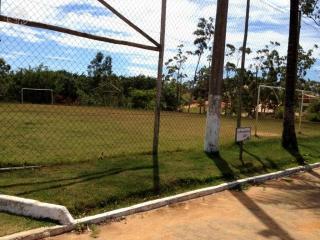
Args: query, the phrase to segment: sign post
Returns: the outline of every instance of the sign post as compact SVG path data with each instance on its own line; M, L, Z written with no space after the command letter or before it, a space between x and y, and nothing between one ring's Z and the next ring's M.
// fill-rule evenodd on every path
M251 128L249 127L241 127L236 129L236 143L240 144L240 160L244 166L243 157L243 143L248 140L251 139Z
M237 128L236 131L236 142L238 143L243 142L250 139L251 137L251 128L249 127L245 127L241 128Z

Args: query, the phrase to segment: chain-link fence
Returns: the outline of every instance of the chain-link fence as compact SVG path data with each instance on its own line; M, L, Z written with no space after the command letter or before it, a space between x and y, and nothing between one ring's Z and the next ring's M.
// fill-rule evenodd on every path
M250 16L242 101L242 126L252 128L252 139L245 143L244 164L239 161L238 146L234 143L237 123L238 93L246 5L246 1L230 0L224 70L220 138L221 156L215 157L203 153L209 85L212 61L212 47L215 34L215 24L217 0L167 0L167 8L163 76L158 78L160 44L162 1L158 0L133 1L129 0L58 0L54 1L36 0L1 0L0 21L0 193L19 196L66 205L74 215L82 216L152 198L182 191L196 186L219 183L227 178L249 176L291 166L292 158L281 146L282 125L288 40L289 6L287 1L264 0L251 2ZM307 17L302 17L301 46L299 53L299 76L296 100L296 126L304 157L315 161L320 158L317 146L320 141L319 93L319 51L316 45L319 38L320 28ZM159 78L162 83L159 147L158 155L154 154L157 141L157 85ZM12 172L2 172L2 167L43 166L37 170L24 170Z
M85 38L91 36L114 38L118 41L131 42L143 45L150 45L148 40L98 1L87 0L79 1L12 1L6 0L1 2L1 115L1 165L42 164L51 164L59 162L74 162L121 155L150 153L152 149L154 116L158 52L131 47ZM214 33L216 1L186 1L168 2L165 60L161 106L163 112L161 116L160 151L202 149L207 105ZM284 86L288 22L288 11L272 1L252 2L247 57L247 71L244 88L243 105L244 125L259 129L259 136L281 138L281 115L283 111L283 94L276 90L263 90L258 100L258 89L260 85L279 87ZM222 107L223 120L220 139L222 145L234 142L235 117L237 105L237 86L244 26L245 3L240 1L231 1L229 12L223 100ZM314 45L320 30L309 19L303 19L301 32L302 46L300 50L299 88L308 92L308 98L316 99L319 95L319 84L307 79L317 80L319 63L317 49ZM157 42L160 34L161 1L151 0L132 4L127 1L109 1L114 8L132 21ZM315 115L307 116L310 99L304 104L301 116L300 97L297 101L297 112L305 121ZM310 127L304 120L300 130ZM34 26L33 22L45 24ZM72 31L82 33L75 36ZM55 25L58 29L47 27Z

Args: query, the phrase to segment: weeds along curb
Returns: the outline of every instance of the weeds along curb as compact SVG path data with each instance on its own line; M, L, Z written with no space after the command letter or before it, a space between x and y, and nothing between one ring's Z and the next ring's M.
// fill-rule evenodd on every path
M251 184L262 183L269 180L272 180L311 170L316 168L320 168L320 163L310 165L297 167L277 172L244 179L222 184L217 186L200 189L173 196L138 204L133 206L112 211L97 215L76 220L72 225L51 227L47 228L42 228L24 232L0 238L0 240L36 240L54 236L69 232L75 229L78 225L97 224L138 213L156 209L169 205L193 199L210 195L216 193L235 188L244 184Z

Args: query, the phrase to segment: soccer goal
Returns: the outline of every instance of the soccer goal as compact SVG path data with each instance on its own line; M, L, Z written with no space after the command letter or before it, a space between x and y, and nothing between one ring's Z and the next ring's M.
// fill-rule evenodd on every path
M285 93L285 88L277 86L260 85L258 88L257 102L256 109L255 132L255 136L258 136L258 129L259 117L261 114L266 115L272 115L276 118L279 117L283 117L284 110L283 109L284 105ZM297 89L297 97L295 105L296 105L296 115L299 120L298 131L301 132L301 128L303 116L304 112L314 100L320 99L318 95L310 91L303 90Z
M53 89L47 89L29 88L22 88L21 91L21 102L22 104L29 103L38 103L54 104L54 93Z

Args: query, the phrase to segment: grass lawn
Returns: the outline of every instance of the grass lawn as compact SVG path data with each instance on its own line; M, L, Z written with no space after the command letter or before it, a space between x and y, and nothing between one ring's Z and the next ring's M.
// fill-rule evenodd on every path
M245 165L238 161L238 147L233 145L235 121L231 119L223 119L222 124L221 157L208 156L202 151L205 116L193 114L166 113L162 115L160 153L157 160L150 155L152 140L153 115L151 112L118 110L100 108L18 105L0 105L0 166L31 164L42 164L42 169L7 172L0 172L0 194L5 194L34 199L46 202L65 205L76 218L102 212L165 196L182 192L196 188L215 185L236 178L241 178L279 170L298 165L296 159L280 147L281 121L267 120L260 121L259 132L260 136L245 144ZM303 124L303 134L299 135L301 154L310 163L320 161L320 125ZM19 231L41 226L46 223L30 220L9 215L0 214L0 236ZM244 125L253 126L253 121L245 120Z
M33 229L43 227L53 226L55 224L44 221L39 221L27 218L11 215L3 213L0 213L0 237L3 236L15 233L22 231L32 230Z
M90 161L102 158L106 159L117 156L127 156L133 154L143 154L150 153L152 148L154 114L150 111L123 110L98 107L84 107L36 105L0 104L0 167L28 165L43 165L47 166L60 164ZM205 115L180 113L163 113L161 118L160 151L164 152L188 150L193 151L202 149L204 136L205 122ZM263 137L280 137L282 124L280 120L260 120L259 125L259 134ZM223 118L222 122L221 135L221 145L233 144L236 121L232 119ZM320 124L304 123L303 128L303 134L308 137L320 134ZM244 126L253 127L255 121L246 119L243 124Z
M246 143L245 165L241 164L238 159L238 146L224 147L220 157L212 157L205 154L201 151L181 151L159 154L159 181L160 191L156 192L154 187L158 184L154 175L155 171L152 157L147 155L137 155L130 157L122 157L105 160L99 160L83 163L46 167L36 170L27 170L1 173L0 184L0 193L35 199L47 202L65 205L75 217L81 217L130 205L136 203L193 189L202 187L215 185L236 178L241 178L274 171L298 165L296 159L280 147L280 142L274 140ZM301 154L310 163L320 161L320 137L300 139ZM4 229L15 229L16 220L4 222ZM37 223L23 222L21 226L26 226L26 229L39 225ZM7 233L0 231L0 235ZM17 227L17 231L22 229Z

